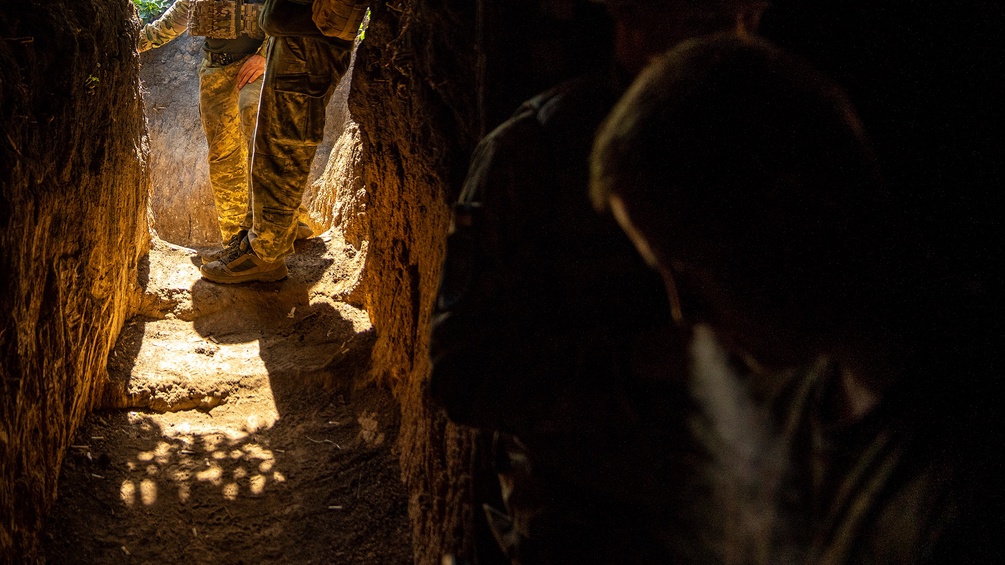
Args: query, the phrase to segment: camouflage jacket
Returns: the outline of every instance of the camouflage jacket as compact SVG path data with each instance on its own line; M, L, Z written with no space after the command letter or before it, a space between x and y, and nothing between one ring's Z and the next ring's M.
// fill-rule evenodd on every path
M142 52L165 45L187 31L193 4L193 0L176 0L160 18L146 25L141 30L137 49ZM206 37L203 49L208 52L219 53L228 53L241 55L256 53L264 57L266 49L266 43L264 39L241 35L235 39L223 39Z

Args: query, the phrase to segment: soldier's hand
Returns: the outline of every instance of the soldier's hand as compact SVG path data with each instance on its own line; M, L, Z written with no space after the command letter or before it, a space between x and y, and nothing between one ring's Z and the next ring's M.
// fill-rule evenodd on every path
M255 81L264 73L266 61L261 55L253 54L242 66L237 75L237 88L239 90L251 82Z

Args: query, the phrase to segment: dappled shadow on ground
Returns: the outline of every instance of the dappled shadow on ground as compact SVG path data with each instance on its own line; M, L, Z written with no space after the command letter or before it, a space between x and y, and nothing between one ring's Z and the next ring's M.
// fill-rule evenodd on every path
M395 456L388 448L396 440L396 403L385 393L371 389L332 398L308 390L289 406L297 409L270 428L256 429L253 416L242 430L217 426L211 413L183 412L167 415L121 412L96 414L77 437L62 469L60 500L51 519L46 542L47 560L58 563L408 563L411 558L405 499ZM94 526L82 531L81 522Z

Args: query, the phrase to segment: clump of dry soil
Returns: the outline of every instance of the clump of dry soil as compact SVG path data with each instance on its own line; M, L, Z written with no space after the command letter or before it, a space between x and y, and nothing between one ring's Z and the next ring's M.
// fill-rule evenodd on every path
M365 312L345 302L357 284L361 255L329 235L297 243L297 254L289 258L291 277L278 283L224 286L200 280L195 252L157 240L151 253L141 314L126 324L108 364L113 384L105 403L116 408L95 413L86 421L62 465L58 497L44 538L46 557L50 563L410 563L412 555L406 496L395 449L400 416L398 406L387 390L359 385L375 337Z

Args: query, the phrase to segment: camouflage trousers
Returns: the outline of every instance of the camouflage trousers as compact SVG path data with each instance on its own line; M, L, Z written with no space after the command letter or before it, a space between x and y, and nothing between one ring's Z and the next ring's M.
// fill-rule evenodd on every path
M260 105L259 121L255 136L252 170L252 190L253 226L248 239L257 255L267 261L274 261L292 252L296 231L298 209L301 205L314 156L324 134L326 107L340 78L347 70L351 54L352 42L317 36L282 36L269 38L266 70Z
M205 58L199 71L200 83L200 113L208 147L209 175L223 243L242 228L250 225L248 156L255 129L258 105L263 82L261 76L238 91L236 85L238 72L248 57L244 57L227 66L211 66Z

